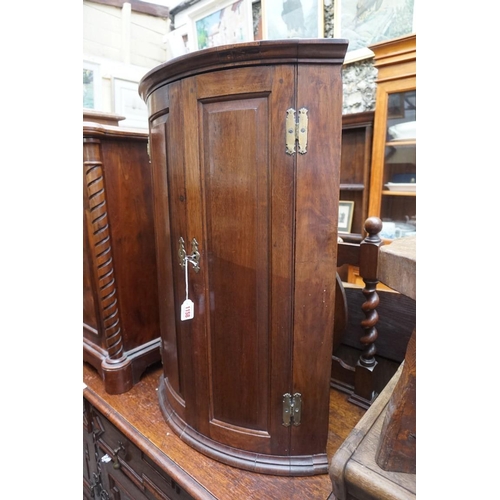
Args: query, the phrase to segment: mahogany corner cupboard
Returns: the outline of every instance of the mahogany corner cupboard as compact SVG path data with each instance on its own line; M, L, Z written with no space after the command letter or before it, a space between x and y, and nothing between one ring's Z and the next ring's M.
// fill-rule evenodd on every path
M174 432L198 451L229 465L261 473L292 476L328 473L326 450L329 412L329 386L334 314L342 105L341 69L348 41L335 39L292 39L236 44L197 51L166 62L144 76L138 90L148 106L153 184L163 369L158 392L161 411Z

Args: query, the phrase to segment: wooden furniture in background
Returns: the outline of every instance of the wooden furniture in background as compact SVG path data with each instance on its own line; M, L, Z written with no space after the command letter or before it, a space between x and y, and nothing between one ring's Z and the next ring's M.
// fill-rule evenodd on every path
M384 221L391 221L411 231L413 225L416 232L416 189L410 190L412 182L416 183L416 35L411 35L373 45L369 47L374 53L374 64L378 70L371 173L368 215L380 217ZM391 182L410 184L407 188L392 187L398 190L389 190L386 185Z
M364 223L368 216L368 199L370 179L371 155L374 111L342 115L342 141L340 183L340 201L354 201L354 209L351 233L338 232L345 242L360 242L364 237Z
M416 403L415 395L416 377L416 336L415 332L409 342L404 362L389 383L368 410L332 458L329 473L332 483L335 500L377 500L391 498L402 500L414 500L416 496ZM381 248L379 254L379 278L392 288L401 292L411 299L416 301L416 237L405 237Z
M123 500L174 500L190 498L204 500L231 500L240 499L251 500L328 499L331 493L332 487L328 474L305 477L286 477L266 475L239 469L219 462L201 454L179 438L165 420L158 404L157 392L158 380L162 373L160 364L149 367L138 384L125 394L111 395L106 392L102 381L94 369L84 363L83 371L86 387L83 392L84 404L83 438L84 442L83 463L83 482L84 498L119 498ZM331 389L330 396L327 454L330 460L365 411L347 402L344 394Z
M83 358L95 367L103 377L106 390L115 394L129 390L138 380L146 367L160 359L160 340L156 260L154 238L150 164L147 152L148 134L119 127L83 122L83 246Z
M138 88L150 112L151 157L153 169L164 374L158 392L163 415L176 434L199 451L228 464L261 473L288 475L325 474L328 466L326 452L336 264L342 92L341 68L348 41L335 39L292 39L284 41L264 41L205 49L170 61L147 73ZM194 308L194 318L181 322L181 305L187 296L185 265L188 269L189 296Z
M414 300L391 289L378 280L378 253L383 247L378 234L382 226L380 219L374 217L366 219L364 231L369 235L359 244L339 242L338 264L351 264L352 268L361 269L364 274L358 273L363 286L339 281L336 296L336 309L331 378L331 386L350 395L348 400L367 409L392 377L403 360L409 340L415 325L416 305Z
M414 331L409 343L403 369L399 380L395 387L390 399L387 413L386 413L377 450L376 461L381 468L388 471L411 473L416 473L416 340L416 331Z
M375 460L375 456L378 445L381 430L388 403L403 368L402 364L397 372L352 431L331 459L329 474L332 483L333 493L332 500L380 500L385 499L416 500L416 474L407 474L385 471L379 467Z
M334 344L332 370L332 382L338 378L337 372L342 368L346 370L352 374L352 390L349 400L367 409L376 396L374 371L377 365L375 355L376 351L375 342L378 336L376 326L378 319L376 308L378 304L378 296L376 288L378 282L377 269L379 248L382 242L378 235L382 227L382 222L377 217L367 218L364 228L368 235L360 244L339 242L337 262L339 266L346 264L359 267L364 283L363 293L365 300L362 307L365 317L362 324L362 330L359 341L363 348L355 366L349 366L340 358L336 354L342 333L347 325L348 305L344 287L338 278L337 281L337 288L336 309L339 304L344 304L336 312L334 336L336 340Z
M416 473L416 329L414 329L406 352L403 370L391 396L385 417L376 457L377 464L384 470L411 473ZM416 302L416 237L408 237L396 241L380 253L379 278Z
M87 109L83 108L83 122L92 122L101 124L108 125L118 126L120 121L124 120L126 117L112 113L108 113L95 110L91 109Z

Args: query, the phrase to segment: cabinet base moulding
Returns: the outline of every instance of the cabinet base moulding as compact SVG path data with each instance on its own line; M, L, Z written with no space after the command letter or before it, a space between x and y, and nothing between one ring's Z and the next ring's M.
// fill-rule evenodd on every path
M161 342L160 338L156 339L124 353L123 357L116 361L109 358L106 351L84 338L83 341L83 361L86 362L96 369L103 381L106 391L110 394L121 394L131 389L140 379L142 375L147 368L161 359L160 350Z
M159 405L166 422L180 439L194 449L207 456L227 465L256 473L280 476L311 476L328 473L328 459L326 453L310 455L290 456L283 456L250 452L222 444L203 435L187 424L183 420L175 411L169 401L169 397L176 399L170 392L164 376L161 376L158 391Z

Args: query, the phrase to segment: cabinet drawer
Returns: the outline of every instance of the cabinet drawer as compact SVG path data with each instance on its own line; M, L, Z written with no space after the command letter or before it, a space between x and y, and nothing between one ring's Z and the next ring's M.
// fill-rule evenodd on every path
M162 471L134 444L124 435L105 417L101 413L94 409L94 428L99 430L96 441L96 445L101 466L103 488L108 491L110 498L140 500L144 499L161 500L192 500L191 496L178 485L169 475Z

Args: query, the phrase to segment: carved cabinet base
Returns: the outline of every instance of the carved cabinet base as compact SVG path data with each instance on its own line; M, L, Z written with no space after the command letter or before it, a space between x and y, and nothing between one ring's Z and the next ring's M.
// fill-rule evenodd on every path
M107 391L112 394L120 394L129 390L137 383L147 367L157 362L160 358L161 339L156 339L133 350L125 352L123 360L115 363L111 362L106 351L83 338L83 360L93 366L99 373L102 378Z

